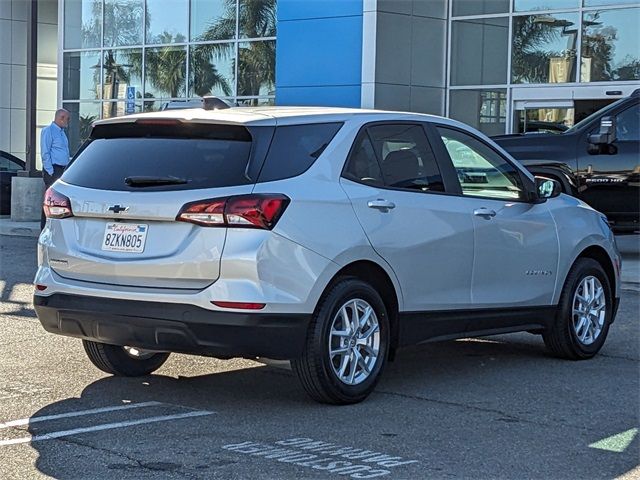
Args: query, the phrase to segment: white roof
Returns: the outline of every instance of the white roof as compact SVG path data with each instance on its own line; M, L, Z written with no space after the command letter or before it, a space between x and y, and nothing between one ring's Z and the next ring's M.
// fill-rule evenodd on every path
M450 120L430 115L406 112L398 112L349 108L293 106L264 106L260 107L236 107L219 110L205 110L201 108L194 108L178 110L169 110L131 115L102 120L95 122L96 125L133 122L139 119L174 119L207 123L216 123L254 125L276 125L310 123L318 122L345 121L357 117L362 121L391 120L421 120L436 119L450 123Z

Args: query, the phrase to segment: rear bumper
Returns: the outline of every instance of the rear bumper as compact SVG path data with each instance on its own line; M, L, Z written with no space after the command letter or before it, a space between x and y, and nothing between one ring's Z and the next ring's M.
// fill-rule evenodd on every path
M113 299L65 294L54 294L48 297L35 295L33 302L38 318L47 332L109 344L133 346L146 349L223 357L233 357L287 359L297 358L302 354L311 315L305 314L244 313L213 311L190 305Z

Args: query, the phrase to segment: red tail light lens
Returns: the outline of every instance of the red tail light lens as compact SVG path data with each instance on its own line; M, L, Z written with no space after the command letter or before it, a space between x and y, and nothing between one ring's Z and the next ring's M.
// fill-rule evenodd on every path
M218 307L225 308L229 308L251 310L259 310L264 308L266 304L262 303L255 303L237 302L215 301L210 302Z
M51 187L46 192L43 206L46 217L51 218L61 219L74 216L73 215L69 198L59 193Z
M225 209L225 216L229 226L241 226L271 230L275 225L289 203L289 198L283 195L250 195L246 196L230 197L227 201Z
M197 224L203 226L213 227L217 226L254 228L270 230L274 227L291 200L283 194L252 194L200 201L187 204L182 208L176 219Z

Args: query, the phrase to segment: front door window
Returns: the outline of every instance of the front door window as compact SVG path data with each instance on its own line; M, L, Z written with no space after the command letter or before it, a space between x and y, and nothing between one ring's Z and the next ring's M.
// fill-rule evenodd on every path
M445 145L457 174L462 190L463 195L504 200L524 200L526 196L519 173L512 165L481 141L460 131L443 127L436 127Z

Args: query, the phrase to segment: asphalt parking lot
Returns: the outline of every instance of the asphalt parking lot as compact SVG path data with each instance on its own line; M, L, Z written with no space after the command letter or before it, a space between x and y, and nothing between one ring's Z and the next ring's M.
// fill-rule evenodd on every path
M290 478L388 478L559 479L640 478L640 367L640 292L631 288L624 290L619 314L601 354L593 360L581 362L560 361L546 356L540 337L524 334L429 344L401 352L385 373L375 393L362 404L345 407L322 406L309 400L290 371L240 359L225 361L174 354L155 375L137 379L113 378L98 371L87 361L79 340L50 335L41 328L31 307L36 238L0 236L0 479L18 479L48 477L67 479L93 478L138 479L155 478L221 479Z

